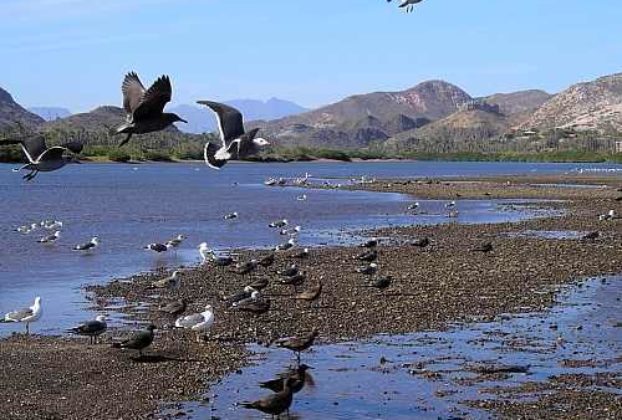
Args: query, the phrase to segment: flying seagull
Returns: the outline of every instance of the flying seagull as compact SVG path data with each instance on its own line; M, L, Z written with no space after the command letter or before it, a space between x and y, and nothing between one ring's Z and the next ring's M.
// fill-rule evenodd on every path
M26 327L26 334L29 334L29 324L39 320L42 314L41 297L36 297L33 305L27 308L20 309L6 313L3 319L0 319L0 323L25 323Z
M405 10L408 14L414 10L414 5L415 5L423 1L424 0L402 0L402 3L398 6L401 8L405 8ZM387 2L391 2L391 0L387 0Z
M270 144L268 141L257 136L259 129L253 129L247 132L245 131L244 126L243 117L240 111L228 105L210 101L198 101L199 104L207 106L215 113L218 123L221 145L209 142L206 143L204 149L204 158L207 165L214 169L221 169L229 160L245 158L255 154L262 148Z
M98 315L95 320L88 321L80 325L69 330L69 332L79 335L88 336L91 344L95 343L96 345L99 336L104 333L107 329L106 317L103 315Z
M143 355L143 350L151 345L153 341L154 337L154 330L156 330L155 325L151 324L144 330L137 332L130 338L119 343L113 343L112 347L115 348L137 350L139 353L139 357Z
M224 216L223 217L224 220L230 220L237 219L239 215L238 212L234 212L229 214L228 214Z
M186 123L188 122L174 113L167 113L163 112L165 105L171 100L172 94L172 88L170 80L168 76L164 75L157 79L149 89L145 89L136 72L130 72L125 77L122 84L123 102L123 106L127 114L126 122L116 129L115 134L127 134L126 138L118 145L120 147L127 143L131 138L133 134L144 134L163 130L172 124L179 121Z
M83 145L78 142L70 142L60 146L48 147L43 136L35 136L23 139L4 139L0 140L0 145L10 145L19 144L21 147L28 161L28 163L13 171L29 170L30 172L22 177L25 181L32 181L40 172L49 172L57 170L72 162L78 162L74 157L67 156L67 151L77 155L82 151Z
M204 312L196 313L178 318L175 322L175 327L179 328L188 329L197 332L197 340L200 340L200 333L206 334L214 323L214 313L212 305L207 305Z
M82 244L76 245L73 249L74 251L78 251L87 252L92 250L99 246L99 238L95 235L90 241Z

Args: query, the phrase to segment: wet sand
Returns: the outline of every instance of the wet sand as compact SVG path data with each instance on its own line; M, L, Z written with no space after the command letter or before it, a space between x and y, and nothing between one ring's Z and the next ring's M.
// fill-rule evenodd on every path
M106 345L86 346L83 340L48 337L16 337L0 341L0 359L4 361L1 382L7 386L0 406L14 418L82 418L88 409L88 418L130 418L156 411L162 403L199 398L207 383L246 363L245 342L271 343L276 338L319 328L321 344L364 338L380 333L394 334L443 329L453 322L490 321L500 314L541 311L553 305L558 286L592 276L619 273L622 261L621 220L598 222L598 215L612 209L622 212L615 179L591 177L587 182L610 186L596 189L529 185L566 182L563 178L512 178L509 186L504 179L417 182L389 181L363 186L367 189L412 193L417 198L515 198L568 200L533 205L565 210L565 216L507 224L469 226L454 224L438 226L393 228L371 233L385 239L379 248L380 274L394 276L393 285L384 291L363 287L366 279L353 271L360 264L352 258L361 252L360 247L312 248L310 258L295 262L309 273L303 289L323 280L324 294L318 309L292 299L293 287L279 284L273 270L292 262L287 253L280 254L270 270L259 269L256 275L269 277L270 284L263 294L271 299L271 309L266 315L254 316L227 310L221 299L248 284L248 279L221 269L201 268L183 272L181 289L156 296L148 284L165 273L117 281L87 290L102 309L119 296L129 305L123 310L135 319L153 322L160 327L150 359L138 362ZM142 310L138 304L145 302L153 307L181 296L188 300L192 311L201 309L207 302L215 306L216 322L207 342L194 343L194 335L166 329L170 321L152 309ZM535 405L485 405L503 415L512 416L523 413L529 417L548 417L547 399ZM553 239L519 235L526 231L599 231L601 236L594 241ZM588 390L572 388L542 398L570 397L565 414L569 417L585 414ZM620 415L619 397L608 395L595 397L589 409ZM425 250L410 245L412 240L426 236L433 241ZM471 251L485 241L493 244L490 254ZM265 255L265 251L240 253L241 259ZM41 369L46 375L36 376Z

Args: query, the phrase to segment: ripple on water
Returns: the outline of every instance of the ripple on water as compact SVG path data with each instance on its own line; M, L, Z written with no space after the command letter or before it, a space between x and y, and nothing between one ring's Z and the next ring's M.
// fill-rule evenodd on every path
M528 382L544 382L553 375L613 372L622 373L622 362L619 358L622 348L619 308L619 300L622 296L622 276L603 279L590 279L577 286L564 287L559 294L557 305L547 312L500 316L496 322L455 325L443 332L424 332L399 336L381 335L365 341L315 346L311 352L303 355L303 362L313 367L314 386L304 388L295 398L292 413L298 418L389 418L396 419L419 418L447 418L468 415L480 418L489 417L489 413L468 407L463 402L469 400L501 398L529 399L537 397L537 393L491 394L488 390L493 387L505 389ZM257 386L258 382L270 379L293 361L286 350L264 348L253 345L249 348L254 354L250 366L214 385L209 394L209 402L184 404L181 409L191 418L205 418L210 415L228 419L259 418L256 414L237 406L240 401L255 399L267 393ZM622 393L620 390L604 389L610 392Z

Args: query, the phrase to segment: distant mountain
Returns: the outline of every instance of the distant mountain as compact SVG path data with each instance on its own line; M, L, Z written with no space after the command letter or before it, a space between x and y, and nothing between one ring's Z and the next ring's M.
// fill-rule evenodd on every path
M498 105L500 112L509 117L508 124L514 126L524 122L527 119L541 106L548 100L554 96L542 90L525 90L511 93L499 93L488 96L481 99L487 103L494 105Z
M31 107L27 109L33 113L38 115L46 121L52 121L61 118L66 118L72 114L68 109L60 107Z
M75 114L68 117L46 122L42 128L46 131L55 129L64 130L104 131L117 126L125 120L125 111L121 108L114 106L101 106L89 112Z
M430 121L443 118L457 111L460 105L472 100L466 92L454 85L443 81L434 80L422 83L410 89L398 92L381 92L352 96L341 101L309 112L258 125L266 131L266 135L281 144L302 144L312 146L330 146L330 137L334 136L339 147L359 147L374 141L382 141L403 129L410 129L421 126Z
M604 131L622 131L622 73L602 77L590 82L576 84L556 95L543 104L533 115L521 124L521 128L530 129L542 129L558 127Z
M272 98L267 101L244 99L225 101L225 103L239 109L244 115L245 121L264 120L271 120L301 113L308 110L292 102L276 98ZM180 124L180 129L186 132L197 133L211 132L217 129L215 118L209 109L195 105L187 105L183 104L170 108L170 112L175 112L190 123L182 127Z
M44 122L42 118L35 114L27 110L14 101L12 97L8 92L1 88L0 89L0 129L6 128L12 126L16 121L27 127L33 128Z

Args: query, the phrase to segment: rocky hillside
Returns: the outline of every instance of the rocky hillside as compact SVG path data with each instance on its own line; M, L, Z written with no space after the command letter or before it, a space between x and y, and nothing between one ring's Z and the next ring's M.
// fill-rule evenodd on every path
M14 101L10 93L1 88L0 87L0 129L7 129L12 126L17 122L28 128L35 127L44 122L42 118L35 114L27 110Z
M427 81L407 90L398 92L379 92L348 97L342 101L302 114L268 122L260 122L256 124L264 129L267 135L281 144L301 144L317 146L329 146L332 138L336 147L360 147L375 141L382 141L399 132L422 126L427 122L445 117L457 111L460 105L472 99L467 93L452 84L442 81Z
M595 130L602 131L622 131L622 73L599 78L593 81L576 84L556 95L543 104L536 112L520 125L521 128L528 129L536 128L543 129L558 127Z

